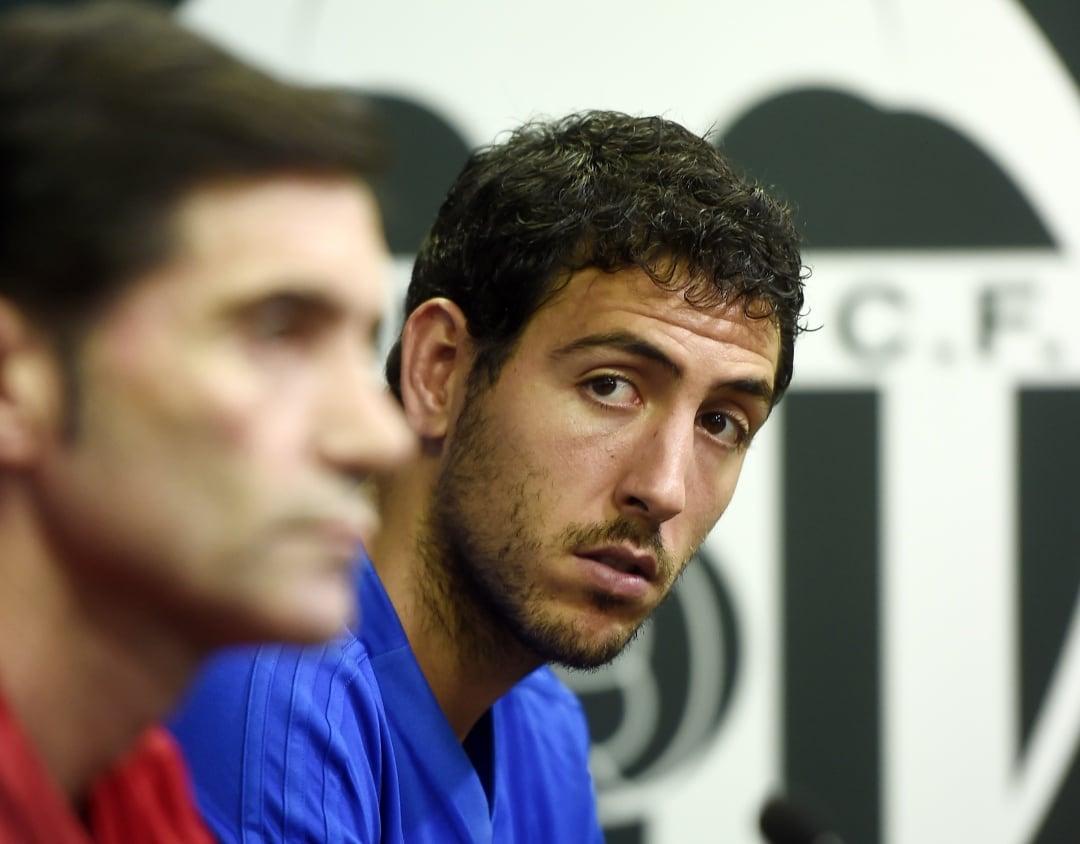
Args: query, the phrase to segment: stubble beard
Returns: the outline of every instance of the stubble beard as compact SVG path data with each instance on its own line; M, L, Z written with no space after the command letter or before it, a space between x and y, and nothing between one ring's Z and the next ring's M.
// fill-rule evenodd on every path
M522 674L547 661L578 669L595 669L611 661L640 633L641 621L630 630L615 630L605 640L587 636L577 621L557 618L546 607L547 597L531 572L545 564L545 555L604 540L632 540L656 553L662 576L672 580L675 571L656 533L643 534L643 527L624 518L607 525L571 525L549 546L529 530L542 514L544 488L554 484L547 474L527 466L487 414L482 392L471 390L449 445L446 461L433 490L417 551L425 572L417 585L426 623L453 640L460 658L475 668L477 663ZM617 610L623 605L616 597L598 591L589 597L595 610Z

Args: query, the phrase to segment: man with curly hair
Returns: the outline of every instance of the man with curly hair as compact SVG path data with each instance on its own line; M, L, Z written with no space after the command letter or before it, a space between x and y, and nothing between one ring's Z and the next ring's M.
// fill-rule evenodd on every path
M400 337L387 362L387 376L421 442L420 455L380 490L384 528L361 575L362 621L328 649L261 648L217 663L176 727L193 758L201 803L223 841L331 840L401 842L577 842L602 840L587 761L588 735L580 706L547 665L591 668L615 658L670 589L731 499L748 447L789 383L804 296L798 239L786 209L741 177L709 142L666 119L593 111L521 128L504 142L474 153L452 187L416 260Z

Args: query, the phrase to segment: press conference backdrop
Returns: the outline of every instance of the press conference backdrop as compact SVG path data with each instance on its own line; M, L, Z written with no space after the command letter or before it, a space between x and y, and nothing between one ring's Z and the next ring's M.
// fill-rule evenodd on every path
M1080 294L1080 5L1073 0L548 0L530 3L489 0L189 0L178 14L247 55L297 79L360 90L375 96L397 141L398 158L388 184L387 228L401 282L442 192L468 151L529 117L592 107L668 115L700 131L715 126L715 141L745 168L794 202L806 237L812 332L799 342L795 385L749 456L737 497L670 601L634 647L608 671L567 677L586 705L595 741L592 760L610 844L757 843L756 814L771 793L796 794L855 844L1063 844L1080 841L1080 344L1075 305Z

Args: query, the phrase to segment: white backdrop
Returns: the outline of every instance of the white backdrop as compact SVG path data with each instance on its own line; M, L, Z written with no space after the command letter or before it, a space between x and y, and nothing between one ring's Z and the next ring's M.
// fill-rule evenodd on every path
M1010 0L719 0L549 0L545 2L298 0L190 0L180 11L188 21L249 57L297 79L375 90L421 103L456 128L470 145L485 143L527 118L591 107L664 114L697 130L724 129L758 103L785 91L812 86L846 92L884 111L911 111L936 119L974 141L1010 178L1045 224L1058 248L1013 250L808 250L810 320L823 329L802 338L796 354L796 390L868 389L880 396L880 660L880 840L889 844L1031 844L1051 804L1080 800L1061 792L1080 745L1080 614L1074 609L1029 741L1018 740L1016 414L1013 400L1018 386L1080 386L1080 333L1068 305L1076 296L1080 256L1080 94L1065 65L1023 7ZM604 788L600 807L608 824L646 821L641 837L649 842L757 842L756 815L765 795L784 786L782 616L781 411L751 452L735 502L706 545L739 609L740 674L721 727L684 763Z

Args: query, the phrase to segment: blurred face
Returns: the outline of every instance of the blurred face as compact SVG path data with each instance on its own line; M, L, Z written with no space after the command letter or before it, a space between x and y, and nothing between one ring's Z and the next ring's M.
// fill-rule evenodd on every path
M374 203L367 192L351 181L283 178L200 189L180 204L176 219L177 249L170 262L128 287L93 324L77 359L74 435L56 438L43 455L33 482L49 535L72 566L173 618L190 636L206 646L253 638L312 640L331 636L346 622L352 608L350 561L363 534L374 527L374 512L360 489L366 475L394 467L411 449L411 437L380 383L374 358L374 337L383 306L386 254Z
M730 501L751 439L769 416L779 349L778 331L770 320L747 318L740 303L697 311L676 294L661 291L638 269L608 274L588 269L574 276L565 290L533 317L493 388L474 388L450 437L444 467L431 502L432 542L453 572L457 586L501 628L542 659L582 667L600 665L615 656L664 596Z

